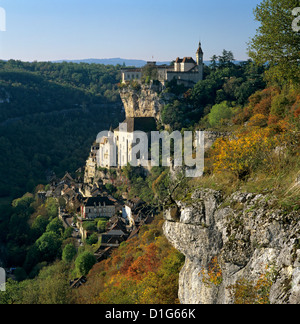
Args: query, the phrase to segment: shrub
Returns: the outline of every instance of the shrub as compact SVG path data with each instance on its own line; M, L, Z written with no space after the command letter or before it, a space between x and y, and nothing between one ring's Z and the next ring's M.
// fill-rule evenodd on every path
M70 263L73 259L75 256L77 252L76 249L72 243L71 243L67 245L66 245L63 251L62 256L62 260L63 260L68 263Z
M274 279L275 273L275 269L268 270L268 266L266 273L261 275L257 282L248 280L244 278L238 280L235 284L228 287L227 288L230 292L231 297L235 304L270 304L269 298L271 289Z
M268 119L265 115L261 114L258 114L254 115L254 116L250 118L249 122L249 126L255 126L262 127L267 126Z
M85 251L78 256L75 261L75 267L77 274L83 276L87 275L96 262L96 259L93 253L86 251Z
M224 120L229 119L232 117L232 111L230 107L228 106L226 101L225 101L220 104L214 105L211 110L211 111L208 116L208 119L211 126L214 127L220 125Z
M243 179L256 169L258 165L272 165L271 154L275 148L280 142L277 136L271 136L271 132L269 128L262 129L255 127L249 130L237 132L230 137L225 139L223 138L217 140L214 145L214 164L213 164L215 171L219 172L225 170L233 172L239 179Z

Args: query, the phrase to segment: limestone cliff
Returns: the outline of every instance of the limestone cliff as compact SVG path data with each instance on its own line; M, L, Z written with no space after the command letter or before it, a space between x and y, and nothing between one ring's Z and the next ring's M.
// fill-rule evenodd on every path
M235 285L240 279L245 279L249 282L256 282L268 272L272 274L272 281L269 298L270 302L274 304L300 303L300 217L299 212L286 213L282 210L276 209L272 197L259 194L234 193L231 197L224 198L220 192L207 189L203 190L197 189L187 201L183 202L178 201L176 206L166 211L165 216L164 233L173 246L184 254L187 260L180 274L179 298L182 304L232 304L234 300L229 288ZM221 280L217 283L207 284L207 280L209 265L216 256L221 270Z
M159 120L160 118L160 113L164 105L174 98L174 95L167 93L161 92L160 86L158 86L151 84L142 84L135 87L129 85L120 89L120 96L124 106L126 117L153 117Z

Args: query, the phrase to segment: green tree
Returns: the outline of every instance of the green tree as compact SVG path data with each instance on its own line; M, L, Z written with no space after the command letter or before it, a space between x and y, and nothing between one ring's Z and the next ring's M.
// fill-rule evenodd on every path
M103 233L106 231L106 227L107 223L106 219L100 219L97 224L97 228L98 232Z
M48 216L50 220L58 216L58 206L56 200L53 198L48 198L46 202L46 207L48 215Z
M75 268L77 272L77 274L83 276L87 275L96 262L96 258L95 258L94 254L88 251L85 251L78 256L75 261Z
M4 292L0 292L0 305L7 305L21 303L22 301L22 292L23 290L26 286L25 282L21 283L17 283L19 282L9 279L8 280L6 284L6 291Z
M63 239L67 239L72 237L73 232L73 228L71 227L67 227L69 228L66 228L63 235Z
M176 100L171 104L169 104L165 105L162 111L161 116L162 122L166 125L170 125L173 130L177 130L182 128L184 124L186 117L185 112L184 114L185 107L180 101Z
M35 239L38 239L46 230L47 226L49 223L49 221L44 217L40 215L34 220L34 221L31 227L32 235Z
M213 71L215 71L217 69L218 63L218 57L217 55L213 55L211 58L210 63L211 61L211 65L210 66Z
M219 61L220 68L221 67L231 67L234 63L235 59L233 54L232 51L228 51L224 49L221 56L218 57Z
M86 243L90 245L96 244L98 241L98 235L95 233L91 234L86 240Z
M70 263L74 258L77 252L76 249L72 243L71 243L67 245L66 245L63 251L62 256L62 260L68 263Z
M208 116L208 119L211 126L214 127L220 125L221 121L224 120L231 118L232 114L232 110L231 109L228 105L226 101L220 104L214 105L211 110L211 111Z
M295 17L292 15L292 11L295 7L299 7L299 0L263 0L254 11L255 18L260 24L256 34L249 44L249 55L257 62L261 64L269 64L270 68L266 75L270 82L283 84L291 81L296 82L300 81L299 55L300 51L300 33L292 30L292 23Z
M61 236L64 231L64 227L62 222L59 218L55 218L49 223L46 229L46 232L53 232L60 236Z
M59 237L56 233L52 232L46 232L36 241L35 245L39 253L40 259L41 261L45 261L49 262L54 261L57 256L59 255L61 246L61 241Z

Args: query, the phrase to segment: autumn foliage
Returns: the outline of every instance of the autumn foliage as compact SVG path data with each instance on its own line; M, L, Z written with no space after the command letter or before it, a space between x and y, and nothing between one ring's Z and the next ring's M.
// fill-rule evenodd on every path
M228 171L234 173L238 179L243 179L249 175L258 168L264 168L265 172L271 172L276 163L286 156L287 150L293 150L296 155L299 144L300 114L300 89L296 86L287 86L281 89L274 87L270 87L264 90L256 92L249 99L248 105L233 118L233 123L241 125L240 129L235 131L228 137L218 139L214 144L213 153L213 168L215 172Z
M75 303L102 304L174 304L179 303L178 298L178 275L184 261L184 257L170 245L162 234L162 227L163 221L159 216L152 224L144 227L141 231L139 236L125 242L117 249L114 252L110 258L95 265L89 274L87 283L75 292Z
M221 285L223 281L223 272L218 260L218 257L214 257L209 263L207 269L202 269L199 275L203 276L202 277L202 281L206 286L210 287L213 285L217 286L217 287Z
M243 129L227 138L221 138L217 140L214 146L214 169L217 173L225 170L233 172L239 179L242 179L251 173L259 165L270 163L275 148L280 142L280 136L271 134L271 130L268 128L261 128L257 127L249 128Z
M274 268L270 268L267 266L265 272L261 274L258 280L254 281L244 278L239 279L235 284L227 287L231 296L233 300L234 304L257 304L261 305L270 304L269 295L270 297L270 291L273 284L275 273Z
M233 122L236 124L242 124L258 116L262 117L266 120L268 125L273 125L282 120L285 120L294 124L299 124L300 106L300 91L299 86L291 85L283 88L274 87L274 86L256 92L249 97L248 103L243 110L233 117Z

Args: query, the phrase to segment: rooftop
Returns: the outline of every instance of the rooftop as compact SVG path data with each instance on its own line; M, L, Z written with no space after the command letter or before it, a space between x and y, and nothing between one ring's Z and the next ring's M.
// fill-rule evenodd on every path
M84 201L84 205L89 207L97 205L96 206L100 204L103 205L105 202L105 205L112 206L115 204L113 200L112 200L107 197L103 197L97 196L99 197L92 197L88 198Z
M123 123L123 124L127 124L127 132L130 133L131 133L135 131L142 131L147 133L152 131L156 131L156 122L155 118L151 117L128 117ZM119 127L115 129L115 131L119 131Z
M196 64L196 63L192 57L184 57L183 61L181 62L184 63L191 63Z

